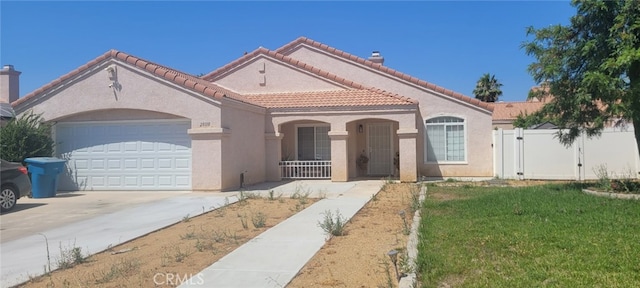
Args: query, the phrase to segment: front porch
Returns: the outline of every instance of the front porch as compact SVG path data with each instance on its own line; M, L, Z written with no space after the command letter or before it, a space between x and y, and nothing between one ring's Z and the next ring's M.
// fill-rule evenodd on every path
M294 120L285 122L278 125L278 133L267 135L267 148L276 153L268 151L267 155L279 156L276 169L271 170L267 167L269 181L278 181L282 179L330 179L335 182L342 182L359 177L373 177L377 178L390 177L398 178L402 181L413 182L417 180L416 145L417 129L399 129L404 123L390 119L372 118L361 118L344 123L334 123L309 119ZM275 156L269 160L275 162ZM364 163L358 160L366 159Z

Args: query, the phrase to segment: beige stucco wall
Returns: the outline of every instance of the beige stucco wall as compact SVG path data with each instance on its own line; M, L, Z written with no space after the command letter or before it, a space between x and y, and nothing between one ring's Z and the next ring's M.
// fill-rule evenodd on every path
M191 120L192 129L188 132L192 138L192 190L222 190L225 183L220 175L223 170L221 160L222 150L222 137L225 133L220 133L222 123L220 110L221 103L215 100L182 88L119 61L108 60L86 70L74 78L67 81L54 90L40 95L15 107L17 114L30 110L42 114L45 120L62 122L67 121L95 121L120 120L161 119L182 118ZM111 82L104 68L115 65L117 73L117 89L110 87ZM229 143L235 144L237 136Z
M220 172L222 176L222 190L239 188L240 180L240 174L246 171L245 176L245 185L260 183L266 181L265 166L265 131L264 133L265 110L261 108L237 104L229 101L224 101L222 111L222 127L228 128L230 132L228 136L224 138L223 143L222 165L223 169Z
M297 69L260 55L255 58L245 63L214 81L215 83L224 87L242 94L272 93L277 92L293 92L316 91L338 90L343 88L322 78L308 72Z
M370 69L365 67L305 46L291 52L289 56L321 69L364 85L375 87L420 101L419 112L422 118L417 123L418 134L417 141L417 161L421 175L441 177L469 176L492 176L493 166L491 143L492 145L491 133L492 129L491 112L485 110L465 102L442 95L414 85L381 72ZM425 163L424 155L425 153L424 120L438 116L454 116L464 118L466 123L467 143L467 164Z

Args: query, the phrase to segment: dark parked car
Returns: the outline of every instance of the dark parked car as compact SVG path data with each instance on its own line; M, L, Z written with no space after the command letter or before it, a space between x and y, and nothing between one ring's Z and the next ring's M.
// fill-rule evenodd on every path
M31 183L26 167L19 163L10 162L0 159L0 177L1 181L0 200L0 207L2 212L8 211L14 208L17 200L21 197L26 196L31 194Z

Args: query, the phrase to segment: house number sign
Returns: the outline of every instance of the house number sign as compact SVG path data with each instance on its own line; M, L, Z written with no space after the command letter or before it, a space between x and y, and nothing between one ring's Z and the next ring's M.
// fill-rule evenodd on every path
M201 122L200 125L200 127L210 127L211 125L211 123L209 122Z

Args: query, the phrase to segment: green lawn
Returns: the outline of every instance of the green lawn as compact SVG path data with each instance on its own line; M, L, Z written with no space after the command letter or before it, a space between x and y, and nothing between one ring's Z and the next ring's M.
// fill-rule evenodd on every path
M435 287L449 285L453 287L640 287L640 201L610 199L583 194L575 185L549 185L521 188L453 187L429 187L422 212L417 270L423 287Z

